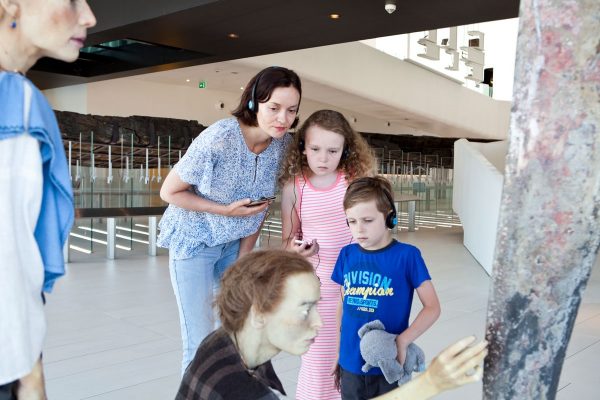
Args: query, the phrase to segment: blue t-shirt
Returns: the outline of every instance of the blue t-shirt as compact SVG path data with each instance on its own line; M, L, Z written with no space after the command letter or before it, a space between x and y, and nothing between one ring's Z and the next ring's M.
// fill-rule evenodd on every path
M427 280L431 279L426 266L419 250L414 246L393 240L389 245L382 249L371 251L363 249L357 244L350 244L341 250L332 274L332 280L344 287L344 295L339 363L342 368L357 375L382 375L380 368L372 368L365 374L361 369L365 362L360 353L358 330L366 323L378 319L382 321L388 333L401 334L409 325L409 319L414 290Z
M279 139L273 139L267 148L259 154L252 153L246 144L239 124L236 118L228 118L216 122L204 130L192 143L186 153L174 168L181 180L191 185L191 189L197 195L220 204L229 204L235 201L246 198L256 199L275 195L277 176L284 151L291 138L287 134ZM171 257L178 260L194 257L206 246L211 247L249 236L257 231L264 217L265 212L249 216L233 217L188 210L170 204L162 217L159 227L161 231L157 242L159 246L169 248Z

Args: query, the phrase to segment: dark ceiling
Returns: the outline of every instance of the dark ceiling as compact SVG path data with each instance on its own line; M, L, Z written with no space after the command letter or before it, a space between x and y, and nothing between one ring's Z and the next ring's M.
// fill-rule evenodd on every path
M385 0L166 0L88 0L98 19L98 25L90 31L86 43L89 47L76 63L70 64L45 59L40 61L29 75L41 88L48 88L95 81L175 68L347 42L432 29L517 17L519 0L397 0L397 10L391 15L384 10ZM332 13L340 14L340 18L334 21L328 17ZM228 38L231 33L237 34L238 38Z

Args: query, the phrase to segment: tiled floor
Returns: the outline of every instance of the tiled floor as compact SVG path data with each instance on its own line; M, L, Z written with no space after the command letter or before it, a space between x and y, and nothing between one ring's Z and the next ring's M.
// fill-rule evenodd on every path
M181 351L177 311L170 283L166 255L162 250L157 257L145 257L140 250L135 254L116 254L122 258L114 261L105 261L102 250L89 256L74 254L68 275L58 283L53 294L48 297L47 311L49 328L44 355L49 400L90 399L145 399L172 399L178 386ZM442 315L438 322L417 341L430 358L455 339L472 334L482 337L485 329L486 306L490 279L462 245L462 231L458 228L439 228L435 230L425 229L410 233L402 232L399 239L419 246L427 263L442 305ZM597 399L600 358L600 274L598 261L585 294L562 373L558 399ZM275 366L289 394L294 395L299 363L299 357L282 354L275 359ZM440 399L481 399L481 385L474 384L439 396ZM277 245L275 238L262 245ZM413 312L419 311L417 298Z

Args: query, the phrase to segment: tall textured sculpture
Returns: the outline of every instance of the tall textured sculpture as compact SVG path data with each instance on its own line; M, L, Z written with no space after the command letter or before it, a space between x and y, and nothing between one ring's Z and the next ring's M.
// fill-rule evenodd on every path
M567 347L583 292L596 257L600 241L600 2L596 0L521 0L513 106L507 163L493 270L493 282L488 309L487 338L490 342L490 352L485 364L484 399L554 399Z

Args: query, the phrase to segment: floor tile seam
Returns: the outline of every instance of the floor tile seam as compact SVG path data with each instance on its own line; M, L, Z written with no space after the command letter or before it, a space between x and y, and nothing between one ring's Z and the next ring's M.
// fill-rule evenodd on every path
M75 344L75 345L93 341L88 338L84 338L86 339L82 339L73 341L69 341L68 343L64 344L47 346L45 345L43 349L45 351L52 349L53 350L63 347L66 347ZM132 335L124 335L116 334L114 335L105 335L108 337L122 336L126 336L128 337ZM148 329L144 329L154 334L158 334L157 333ZM172 338L161 335L161 338L166 338L170 339ZM135 326L133 327L137 328L141 327ZM150 339L153 340L160 340L158 339ZM146 342L142 342L140 343L144 343Z
M566 357L565 359L569 359L590 348L591 347L595 346L596 344L600 343L600 337L591 335L586 335L584 336L593 337L597 339L597 340L581 349L574 353Z
M134 344L134 345L130 344L105 350L103 350L82 354L75 356L66 358L59 360L53 361L47 362L49 361L44 361L44 365L48 365L49 366L53 364L70 360L82 357L87 356L104 353L110 351L117 351L126 348L139 345L144 345L166 339L173 340L170 338L157 338L159 339L154 339ZM169 352L175 350L170 350ZM163 354L162 352L158 354Z
M122 319L135 317L147 315L153 315L157 313L156 309L151 310L153 311L149 311L142 313L144 314L136 314L121 316L114 315L110 314L114 311L106 312L108 311L102 311L102 313L106 314L112 318ZM175 311L175 313L177 309L174 302L174 298L170 298L167 300L165 300L164 305L171 310L166 310L169 311ZM147 305L145 304L144 306L139 307L137 308L147 309ZM172 290L169 294L172 296Z
M487 305L482 307L474 309L468 309L456 307L443 307L445 308L441 311L446 310L457 311L462 312L467 314L481 312L479 311L485 310L487 309Z
M592 319L600 317L600 311L599 313L579 321L575 323L575 326L580 325L591 320Z
M298 365L290 366L285 369L282 369L278 364L277 368L275 365L273 366L275 370L279 373L285 373L291 371L295 369L299 369L300 365L299 363Z
M557 389L557 393L566 388L570 386L571 384L572 386L572 382L568 382L568 383L561 387Z
M80 400L92 399L96 397L105 395L111 393L117 392L126 389L131 388L149 383L150 382L156 381L172 375L175 375L173 374L169 374L164 376L163 376L147 380L147 381L142 382L134 384L135 385L124 386L120 388L101 393L95 394L94 395L82 398ZM176 392L176 390L173 391Z
M115 323L120 326L120 325L124 324L134 328L143 328L143 326L138 325L134 323L123 318L115 317L109 315L104 312L101 312L111 318L110 323ZM83 329L78 330L78 334L86 331L93 331L108 324L104 323L97 326L86 327ZM69 344L77 343L79 342L69 342ZM50 336L54 335L52 332L48 335ZM56 347L61 347L59 346L53 346ZM58 336L61 334L56 334ZM48 347L51 348L53 347Z
M173 352L176 352L180 350L172 350L158 353L151 355L133 359L124 361L120 361L115 363L109 364L103 366L90 368L90 369L81 370L75 373L72 373L58 377L54 378L46 379L47 382L57 381L57 380L65 378L69 378L78 375L82 373L87 373L109 367L113 367L131 362L135 362L146 359L159 356Z
M475 314L475 312L465 312L465 313L461 315L457 315L449 318L442 321L440 322L446 322L454 320L459 318L463 318L473 314ZM434 326L438 325L436 324L432 325ZM435 321L438 322L440 321Z

